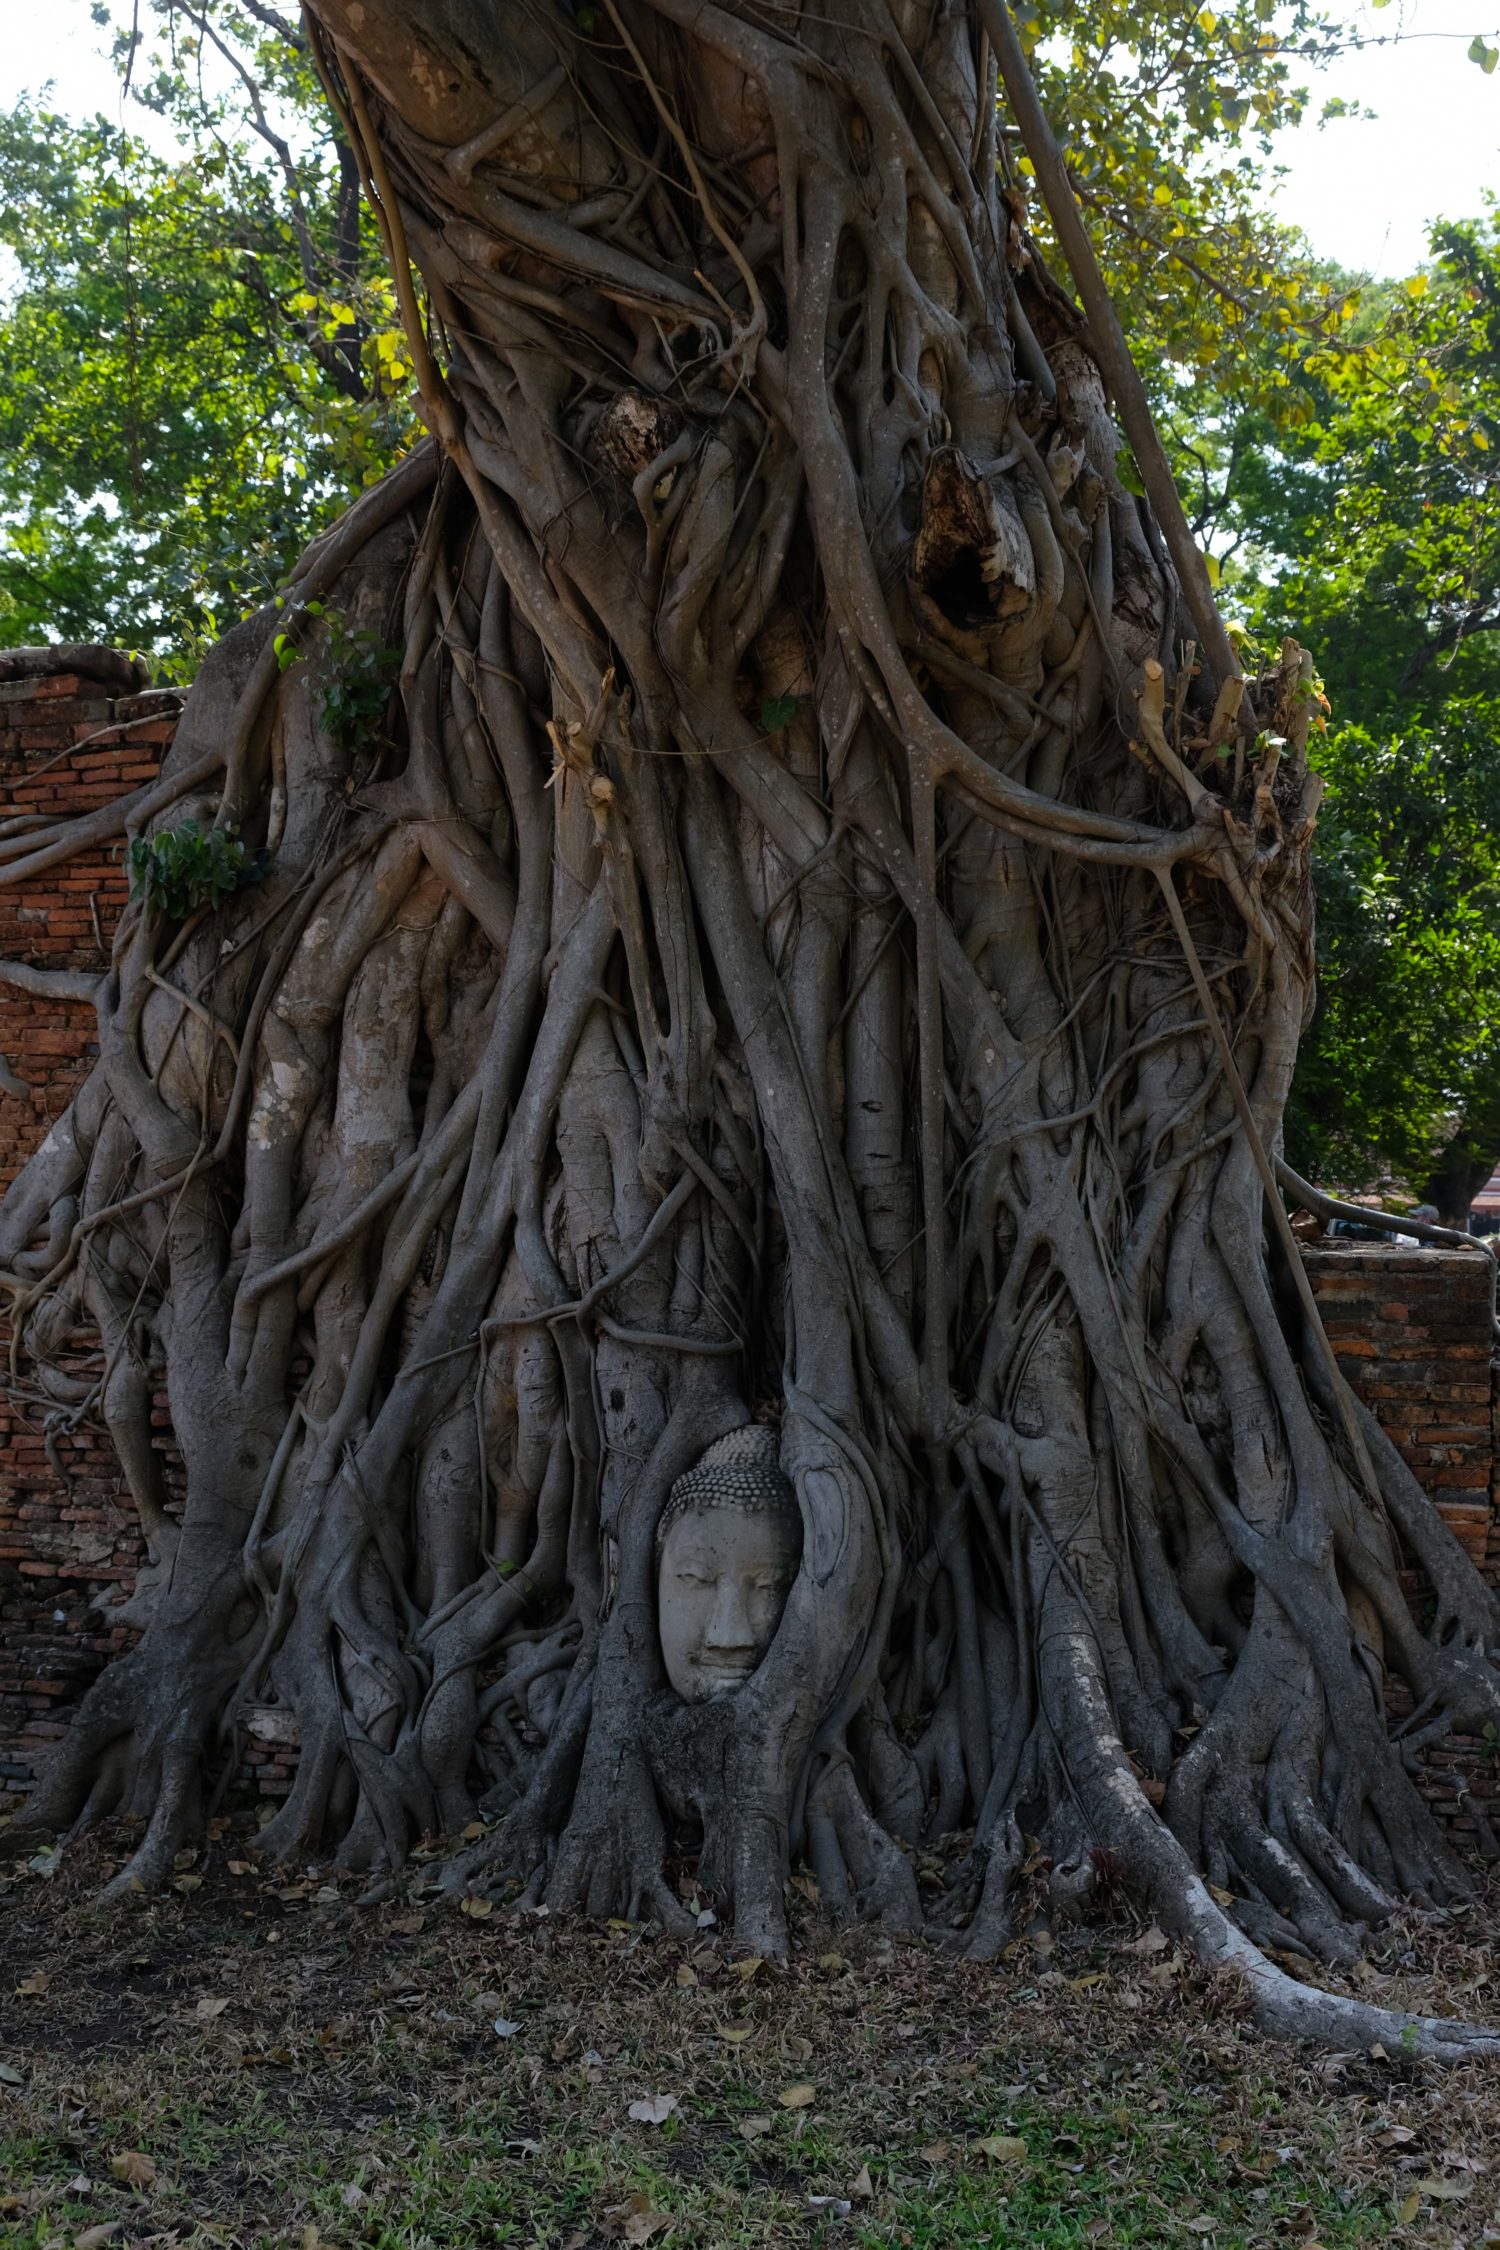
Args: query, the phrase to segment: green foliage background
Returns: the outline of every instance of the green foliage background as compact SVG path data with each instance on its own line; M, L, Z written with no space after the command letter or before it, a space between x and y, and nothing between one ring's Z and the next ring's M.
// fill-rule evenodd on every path
M158 154L139 133L101 118L75 123L42 101L22 101L0 117L0 238L13 273L0 312L0 640L99 639L154 652L177 676L188 676L204 643L273 590L310 534L383 470L410 436L409 365L347 155L328 137L311 74L295 48L236 9L221 9L216 24L257 88L255 107L284 154L256 130L244 88L180 13L163 24L174 36L154 67L143 52L133 59L132 95L173 129L181 155ZM216 62L231 91L203 91L204 59Z

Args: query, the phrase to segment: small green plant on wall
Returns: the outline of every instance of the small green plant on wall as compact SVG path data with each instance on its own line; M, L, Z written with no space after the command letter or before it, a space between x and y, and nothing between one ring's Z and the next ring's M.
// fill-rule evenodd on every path
M242 839L233 828L204 827L188 819L174 828L132 838L125 856L133 894L149 907L179 921L203 906L214 908L255 875Z
M401 662L401 651L387 646L371 628L350 629L342 613L314 602L306 605L306 614L324 622L324 646L312 672L311 690L319 724L341 750L353 750L368 736L383 713L391 689L392 675ZM304 658L291 633L277 634L274 644L282 671Z

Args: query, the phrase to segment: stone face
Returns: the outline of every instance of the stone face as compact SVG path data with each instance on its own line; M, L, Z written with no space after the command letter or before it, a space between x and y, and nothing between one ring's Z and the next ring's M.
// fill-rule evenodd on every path
M802 1526L794 1489L779 1467L777 1434L771 1426L750 1424L722 1436L673 1486L659 1529L658 1626L667 1678L684 1701L701 1702L733 1694L756 1671L774 1636L801 1558Z
M663 1540L658 1579L659 1629L668 1679L686 1701L712 1700L734 1692L753 1674L773 1639L800 1558L801 1528L783 1513L745 1510L731 1506L695 1506L675 1519Z

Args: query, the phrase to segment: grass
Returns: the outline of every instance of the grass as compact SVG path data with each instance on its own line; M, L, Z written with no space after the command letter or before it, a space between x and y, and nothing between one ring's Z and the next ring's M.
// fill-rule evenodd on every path
M0 2250L227 2244L246 2250L459 2250L471 2244L583 2250L621 2241L705 2250L781 2245L966 2250L969 2245L1207 2245L1209 2250L1500 2243L1500 2076L1479 2066L1443 2072L1398 2056L1327 2057L1264 2042L1239 2019L1235 1995L1204 1980L1129 1915L983 1968L804 1916L791 1969L738 1961L714 1927L688 1942L625 1926L554 1925L546 1916L464 1915L413 1896L365 1910L334 1879L228 1872L246 1847L222 1836L169 1898L107 1920L86 1911L101 1868L93 1846L52 1875L23 1870L0 1899ZM1500 2014L1493 1901L1454 1933L1394 1931L1362 1977L1393 2004Z

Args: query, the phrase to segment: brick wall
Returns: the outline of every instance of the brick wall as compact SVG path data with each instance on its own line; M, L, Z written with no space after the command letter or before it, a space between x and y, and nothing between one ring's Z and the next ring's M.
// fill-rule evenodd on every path
M1496 1472L1491 1327L1496 1268L1487 1251L1448 1251L1350 1242L1303 1252L1328 1335L1342 1367L1478 1566L1500 1583L1500 1531L1492 1501Z
M30 1781L35 1754L66 1729L66 1713L104 1661L132 1637L124 1626L110 1621L108 1605L130 1588L144 1553L112 1449L102 1432L49 1425L50 1404L25 1388L0 1402L0 1794ZM0 853L15 858L43 822L93 809L153 778L173 734L180 697L143 689L144 674L112 651L76 651L69 669L37 674L30 652L0 653ZM0 956L44 968L95 973L103 969L127 888L117 841L0 891ZM0 1053L22 1092L0 1092L0 1188L7 1186L69 1100L96 1047L94 1013L85 1005L31 996L0 982Z
M170 692L114 692L114 681L92 680L78 671L7 679L0 651L0 856L21 856L28 833L46 821L91 810L153 778L175 728L179 697ZM0 891L0 956L47 968L92 972L103 968L126 890L117 842ZM0 1098L0 1189L10 1181L67 1103L93 1045L93 1019L88 1008L30 996L0 984L0 1054L29 1091Z
M1305 1250L1304 1257L1329 1337L1345 1373L1397 1446L1447 1523L1496 1591L1500 1590L1500 1391L1493 1362L1495 1265L1487 1251L1420 1249L1350 1242ZM1500 1744L1454 1736L1424 1758L1422 1784L1435 1810L1459 1835L1493 1849L1500 1826Z

